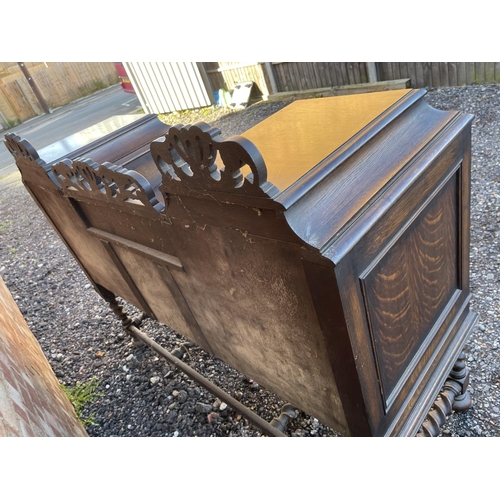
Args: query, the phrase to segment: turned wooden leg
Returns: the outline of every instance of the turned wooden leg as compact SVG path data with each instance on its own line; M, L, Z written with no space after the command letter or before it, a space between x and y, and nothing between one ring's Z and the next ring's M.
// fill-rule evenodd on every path
M144 320L149 318L149 317L147 313L143 312L138 316L133 319L133 323L138 329L142 324L142 323Z
M463 351L458 358L450 373L449 378L459 383L462 388L460 394L455 399L453 406L453 411L464 411L470 408L472 404L472 399L467 390L469 383L469 370L466 366L465 359L466 357Z
M273 419L270 424L274 427L282 432L285 432L287 426L290 420L296 418L298 414L299 410L292 405L288 403L286 403L281 410L281 414L276 418Z
M146 313L143 313L135 318L131 317L123 311L123 307L119 304L115 295L107 290L101 287L99 290L102 296L108 303L110 307L114 313L121 322L124 329L127 329L130 324L132 324L137 327L141 326L142 322L150 316Z
M465 354L461 353L453 367L448 378L445 383L443 389L436 400L416 436L419 437L433 437L438 436L448 416L454 411L464 411L471 407L472 401L470 394L467 391L469 380L469 371L465 363Z
M115 296L110 294L110 295L104 297L107 302L114 313L121 322L124 329L126 329L133 323L133 319L127 314L123 311L123 307L118 303Z
M140 324L145 317L140 317L135 320L126 313L124 311L122 306L118 302L115 295L110 292L102 295L107 302L114 313L121 322L124 329L128 334L132 336L134 345L138 347L142 344L141 340L132 335L130 329L131 326L135 326L136 323Z

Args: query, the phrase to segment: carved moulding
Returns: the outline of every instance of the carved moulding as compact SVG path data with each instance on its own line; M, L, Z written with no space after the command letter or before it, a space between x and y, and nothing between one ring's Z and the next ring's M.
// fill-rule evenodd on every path
M98 164L89 159L78 159L73 161L66 159L52 166L53 179L65 195L73 198L81 196L97 200L104 200L116 203L128 204L138 208L153 209L157 212L161 212L165 208L163 204L157 200L153 189L148 180L139 173L108 163Z
M165 135L163 141L151 142L151 153L154 161L162 176L161 192L167 200L169 194L192 196L203 196L207 193L213 192L224 194L263 198L270 198L278 191L276 187L267 181L267 169L261 154L251 141L237 136L225 141L218 140L221 130L202 122L190 126L177 125L171 127Z
M13 156L15 158L16 162L22 160L29 162L34 162L36 163L47 171L50 171L50 166L45 163L39 156L34 147L25 139L13 133L7 133L5 136L5 144L8 150Z
M64 160L52 166L41 159L36 150L28 141L12 133L7 133L5 137L5 145L17 162L32 163L43 168L48 176L65 195L74 198L82 197L100 200L107 200L146 210L153 209L158 213L163 211L165 207L156 197L153 189L148 180L139 173L108 163L100 165L89 159Z

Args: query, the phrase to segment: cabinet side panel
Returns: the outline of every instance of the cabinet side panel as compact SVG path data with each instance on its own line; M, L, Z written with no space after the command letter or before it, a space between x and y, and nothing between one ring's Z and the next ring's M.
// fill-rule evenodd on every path
M336 276L333 267L327 267L324 263L312 262L304 257L303 264L307 278L311 295L324 340L326 352L332 368L349 431L349 435L360 436L370 436L372 432L366 416L365 405L359 378L357 374L356 361L352 348L341 300Z
M361 279L374 349L380 376L381 389L387 406L394 390L420 347L425 341L439 317L458 289L458 275L457 174L454 174L420 214L400 235L397 239L393 240Z

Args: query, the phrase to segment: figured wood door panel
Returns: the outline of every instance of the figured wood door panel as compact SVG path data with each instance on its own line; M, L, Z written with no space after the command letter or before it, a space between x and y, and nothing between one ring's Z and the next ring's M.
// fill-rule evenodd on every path
M413 222L377 258L361 277L361 284L365 298L365 304L384 402L387 409L397 394L396 387L400 385L405 372L423 344L430 342L429 336L437 330L433 327L439 322L439 316L454 297L459 287L458 247L459 243L458 222L457 176L455 173Z

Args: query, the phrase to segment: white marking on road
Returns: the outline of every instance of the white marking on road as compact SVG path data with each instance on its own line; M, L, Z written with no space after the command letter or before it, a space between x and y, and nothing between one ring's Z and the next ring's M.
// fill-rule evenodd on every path
M136 99L135 97L129 100L124 103L121 104L124 106L130 107L128 106L130 106L129 102L130 103Z

